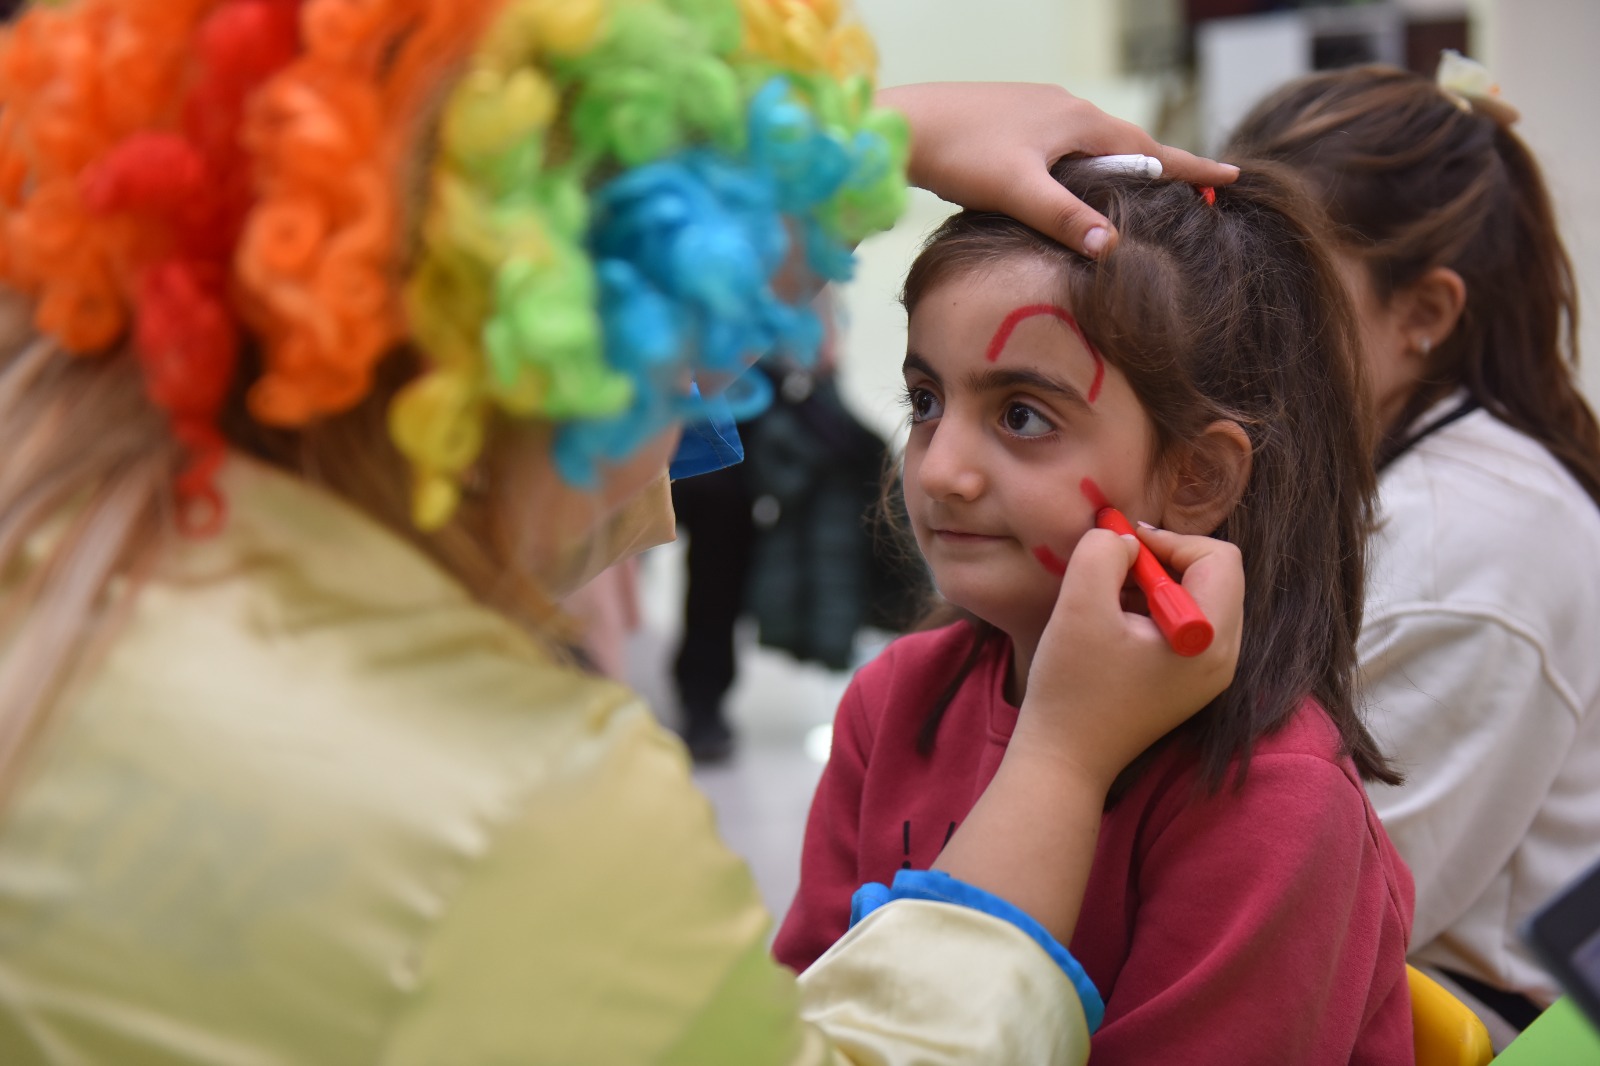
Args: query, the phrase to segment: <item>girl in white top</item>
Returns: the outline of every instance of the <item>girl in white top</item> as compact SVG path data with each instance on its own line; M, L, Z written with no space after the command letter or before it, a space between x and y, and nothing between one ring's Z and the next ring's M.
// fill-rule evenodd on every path
M1389 68L1368 67L1317 75L1291 84L1258 106L1235 134L1233 153L1288 161L1317 187L1348 240L1342 250L1363 328L1370 384L1381 425L1380 508L1360 651L1373 731L1408 779L1403 786L1373 786L1373 801L1416 878L1413 962L1446 975L1474 1003L1501 1045L1560 994L1520 939L1519 928L1531 912L1600 856L1600 613L1593 608L1600 574L1600 430L1576 383L1575 284L1537 164L1512 129L1517 114L1488 90L1476 94Z

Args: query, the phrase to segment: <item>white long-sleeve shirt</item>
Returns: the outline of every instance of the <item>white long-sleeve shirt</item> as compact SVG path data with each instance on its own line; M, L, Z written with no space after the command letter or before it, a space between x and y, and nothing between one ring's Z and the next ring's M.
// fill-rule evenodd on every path
M1366 616L1359 647L1372 728L1408 779L1401 787L1370 786L1373 803L1416 879L1412 961L1453 969L1548 1005L1560 992L1520 939L1519 928L1531 913L1600 856L1600 509L1543 446L1479 409L1428 436L1387 468L1380 481L1380 523L1370 564ZM1457 396L1423 417L1424 425L1460 402Z

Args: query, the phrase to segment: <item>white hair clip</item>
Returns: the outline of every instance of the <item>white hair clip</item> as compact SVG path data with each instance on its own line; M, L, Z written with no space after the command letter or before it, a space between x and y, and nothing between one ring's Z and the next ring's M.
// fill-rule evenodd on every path
M1476 111L1483 113L1501 126L1510 127L1520 118L1520 112L1501 98L1501 90L1486 67L1454 50L1447 49L1442 52L1436 75L1437 88L1463 111L1469 113Z

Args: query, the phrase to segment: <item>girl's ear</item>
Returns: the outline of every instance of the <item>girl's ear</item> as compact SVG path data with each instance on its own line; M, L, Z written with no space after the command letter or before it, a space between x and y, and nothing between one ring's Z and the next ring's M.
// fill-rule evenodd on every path
M1162 514L1162 527L1177 533L1207 535L1218 529L1243 496L1252 469L1252 446L1245 430L1233 420L1217 420L1208 425L1200 435L1183 447L1172 468L1172 487Z
M1457 272L1446 267L1434 267L1427 271L1415 282L1395 294L1399 312L1398 323L1412 349L1420 352L1424 363L1428 352L1439 347L1454 330L1464 309L1466 294L1465 284Z

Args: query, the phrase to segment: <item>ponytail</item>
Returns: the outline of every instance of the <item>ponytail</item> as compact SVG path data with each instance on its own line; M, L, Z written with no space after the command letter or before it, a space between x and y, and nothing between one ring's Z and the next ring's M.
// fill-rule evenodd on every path
M1506 177L1508 235L1505 266L1494 274L1509 284L1498 291L1475 292L1469 285L1467 310L1459 332L1466 334L1467 358L1463 361L1464 383L1475 399L1496 417L1538 441L1567 469L1596 503L1600 506L1600 425L1579 387L1578 309L1574 272L1559 232L1539 166L1525 145L1510 129L1496 125L1493 143Z

